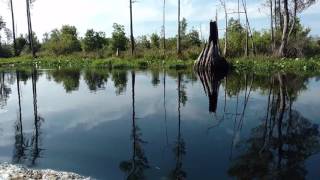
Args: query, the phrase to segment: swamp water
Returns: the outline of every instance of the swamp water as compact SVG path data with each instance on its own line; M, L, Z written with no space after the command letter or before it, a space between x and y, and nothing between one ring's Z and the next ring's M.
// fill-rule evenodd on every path
M229 179L238 178L249 179L253 178L282 179L319 179L320 147L320 77L299 76L291 74L262 75L247 73L232 73L223 79L214 79L206 74L199 76L191 72L155 70L136 71L128 70L82 69L41 69L36 69L0 71L0 163L21 164L31 168L67 171L99 179Z

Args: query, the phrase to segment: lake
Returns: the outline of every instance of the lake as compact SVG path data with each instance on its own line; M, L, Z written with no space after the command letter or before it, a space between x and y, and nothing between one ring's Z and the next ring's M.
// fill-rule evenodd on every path
M99 179L258 179L319 179L320 147L320 76L303 76L287 73L265 75L261 74L234 72L225 77L213 77L206 73L197 74L191 71L159 70L126 70L62 68L52 69L30 69L0 71L0 162L25 165L37 169L50 169L73 172Z

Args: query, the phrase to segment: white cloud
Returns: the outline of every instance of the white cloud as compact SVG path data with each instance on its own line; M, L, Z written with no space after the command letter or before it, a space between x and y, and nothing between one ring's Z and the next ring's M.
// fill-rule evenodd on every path
M129 0L54 0L37 0L34 4L32 10L32 17L33 29L41 39L43 33L48 32L55 28L59 28L64 24L74 25L79 29L80 35L83 35L86 29L93 28L97 30L104 31L110 36L112 29L112 24L115 22L125 25L127 30L129 23ZM160 32L162 23L162 0L140 0L133 4L134 26L135 35L148 34L155 32ZM181 17L186 17L191 27L194 26L199 27L200 23L204 24L214 18L217 8L221 28L225 28L223 23L224 15L222 8L219 5L219 1L197 0L181 0ZM268 21L268 9L263 7L261 1L252 1L247 5L248 9L249 19L256 30L260 28L255 21ZM17 29L17 33L26 33L27 29L25 3L25 0L13 0L14 4ZM168 31L168 35L174 35L177 23L177 0L167 0L166 16ZM4 0L0 0L0 12L6 20L9 28L11 26L11 19L9 10ZM305 14L318 14L319 6L319 2L315 5L303 13ZM237 2L229 0L227 5L229 10L237 10ZM207 32L207 25L203 25L203 32ZM235 13L232 17L238 17ZM244 21L244 16L241 17Z

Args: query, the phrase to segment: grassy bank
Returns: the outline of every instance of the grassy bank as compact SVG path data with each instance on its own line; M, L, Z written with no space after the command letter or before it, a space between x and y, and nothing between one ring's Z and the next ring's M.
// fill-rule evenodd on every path
M181 69L187 69L193 67L194 60L174 60L176 59L159 60L157 59L151 60L140 58L133 59L127 58L114 58L116 57L102 59L98 59L80 58L76 56L64 56L54 57L48 56L36 58L34 61L31 57L24 56L26 57L21 57L4 59L0 59L0 67L10 67L29 66L35 64L41 67L107 67L116 69L137 68L143 69L150 68L158 68ZM233 69L239 71L250 71L266 73L277 72L282 71L286 72L305 73L320 73L320 58L300 59L279 59L268 57L251 57L247 58L240 58L228 59Z

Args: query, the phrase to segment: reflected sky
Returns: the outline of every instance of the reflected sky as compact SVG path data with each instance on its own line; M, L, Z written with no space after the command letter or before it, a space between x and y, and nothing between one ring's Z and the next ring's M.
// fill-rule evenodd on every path
M134 71L99 69L71 69L33 70L1 71L0 134L0 161L4 162L25 164L29 167L70 171L100 179L215 179L262 177L272 178L277 177L287 177L283 175L302 170L301 178L315 179L320 176L316 166L320 161L318 151L319 129L320 87L319 78L287 74L268 76L238 73L231 73L227 78L214 80L210 75L197 74L192 72L180 72L168 70L148 71ZM245 169L242 164L251 160L255 162L259 154L266 158L261 165L271 167L257 174L251 173L245 174L239 172L244 169L249 172L254 169ZM32 163L35 136L39 141L37 147L41 152ZM294 139L303 138L311 142L298 147ZM293 151L293 157L285 158L291 147L298 148L298 152ZM37 107L37 115L44 119L37 121L41 125L36 125L34 107ZM208 96L206 85L216 96ZM19 93L21 108L21 124L19 120ZM214 112L211 104L216 102L217 106ZM283 148L282 153L276 153L283 146L289 149ZM302 166L289 166L291 162ZM280 159L280 166L278 168L276 159ZM263 128L266 122L272 124ZM36 87L36 96L32 91ZM267 133L271 138L267 142ZM291 141L286 141L292 137L296 137ZM38 106L34 106L35 99ZM285 108L281 108L283 103Z

